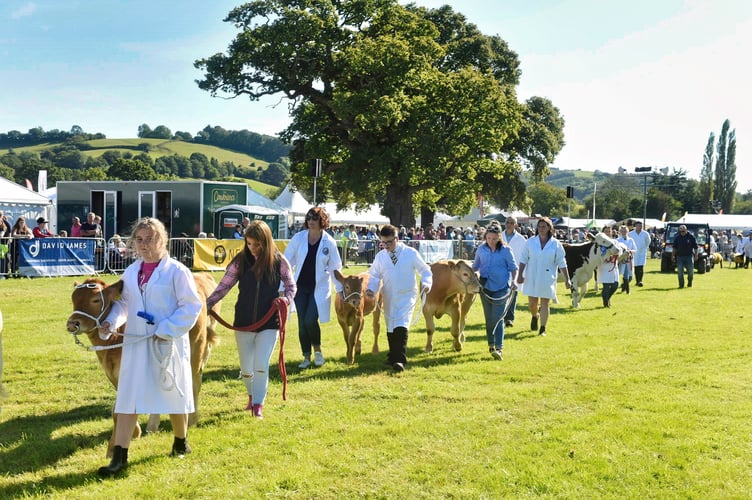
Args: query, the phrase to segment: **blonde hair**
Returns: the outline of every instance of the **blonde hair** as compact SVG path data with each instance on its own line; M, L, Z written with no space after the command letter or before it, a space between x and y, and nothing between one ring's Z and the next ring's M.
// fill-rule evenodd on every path
M165 226L160 220L150 217L145 217L136 221L132 227L130 239L132 244L137 232L142 230L146 230L152 233L156 239L158 247L162 249L163 251L160 256L163 257L166 252L167 254L167 246L169 239ZM134 248L137 253L139 248Z

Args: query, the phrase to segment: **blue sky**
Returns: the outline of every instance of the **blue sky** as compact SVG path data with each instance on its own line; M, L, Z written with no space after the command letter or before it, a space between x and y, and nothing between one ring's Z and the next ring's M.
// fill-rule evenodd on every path
M698 179L704 150L710 131L718 133L726 117L737 131L737 177L740 192L752 189L752 97L752 75L747 62L752 50L752 2L745 0L455 0L451 1L415 0L420 5L435 7L449 3L487 34L498 34L518 53L523 73L517 96L522 100L537 94L551 99L566 118L566 144L553 166L564 169L598 170L615 173L620 165L631 171L638 166L683 168ZM196 132L208 124L275 135L289 123L286 102L274 99L251 103L247 98L219 99L199 90L194 81L202 76L193 66L194 60L224 50L237 32L221 19L240 2L224 0L3 0L0 4L0 131L19 130L24 132L33 127L68 130L78 124L87 132L101 132L112 138L135 137L139 124L166 125L173 131Z

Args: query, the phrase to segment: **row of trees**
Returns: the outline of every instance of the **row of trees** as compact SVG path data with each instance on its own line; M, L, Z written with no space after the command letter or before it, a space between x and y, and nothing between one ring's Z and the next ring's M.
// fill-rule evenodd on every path
M80 126L74 125L69 132L63 131L56 129L46 131L40 127L31 128L26 134L16 130L12 130L4 133L0 133L0 148L5 149L32 146L47 143L58 143L73 139L82 141L98 139L105 139L106 135L99 133L91 134L84 132Z
M288 156L290 148L278 138L245 130L227 130L221 127L208 125L194 136L188 132L180 131L173 134L169 128L164 125L160 125L153 129L147 124L143 124L138 127L138 138L151 138L169 140L179 140L210 145L245 153L268 162L275 162Z
M63 145L40 153L22 152L18 154L12 151L0 157L0 175L23 185L26 179L36 181L40 170L48 170L48 184L53 187L58 180L172 180L184 178L218 180L234 178L250 179L281 187L289 176L289 164L286 159L271 163L264 169L253 164L249 166L239 166L231 162L220 162L215 158L197 152L188 157L176 155L153 158L145 152L136 154L114 150L108 150L98 157L88 157L76 149Z

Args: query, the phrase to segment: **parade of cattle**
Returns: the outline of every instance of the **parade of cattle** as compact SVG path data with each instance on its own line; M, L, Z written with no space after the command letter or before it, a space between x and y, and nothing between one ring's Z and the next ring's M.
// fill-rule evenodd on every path
M236 254L219 283L208 273L194 273L170 255L167 233L156 219L140 219L125 248L133 254L120 280L110 285L96 277L77 282L72 293L73 309L65 325L78 344L95 353L107 378L118 391L113 429L106 452L112 462L98 471L102 477L114 476L127 467L127 444L142 433L136 415L150 412L147 430L153 432L159 427L160 413L184 417L185 431L176 430L172 454L182 456L190 452L186 429L199 421L198 403L204 369L217 339L217 323L235 331L242 376L248 391L248 411L261 420L268 385L270 356L279 342L279 370L286 388L287 380L284 347L287 318L297 318L302 370L325 364L320 324L329 322L332 305L346 345L345 363L353 366L361 353L362 338L369 315L373 333L372 354L384 352L378 341L383 323L387 335L386 366L397 374L408 367L406 351L408 333L423 315L426 332L425 352L432 352L436 320L448 315L454 351L463 350L467 314L479 295L483 308L490 360L503 360L504 331L514 327L518 295L527 296L531 331L546 336L550 302L557 303L556 286L561 281L571 293L572 307L579 308L592 280L600 293L603 307L608 309L619 285L623 294L643 285L644 267L649 257L661 257L652 235L637 220L632 228L606 226L600 231L578 229L572 237L556 229L548 217L539 217L526 225L511 217L467 230L467 239L460 230L442 225L419 232L387 224L369 228L368 240L330 226L324 209L313 206L306 215L304 223L289 241L273 241L269 227L262 221L247 222L242 229L245 246ZM685 225L678 225L678 233L668 246L672 262L679 267L679 287L692 286L694 261L703 250L711 263L735 260L737 267L747 267L752 253L752 235L738 238L732 249L725 237L716 243L713 235L699 243ZM147 397L121 392L120 383L134 367L146 367L153 372L156 389ZM233 323L222 320L222 297L237 284L239 290ZM181 284L177 302L166 299L174 285L161 283L172 273L193 278ZM364 267L364 271L347 271L352 266ZM143 353L134 346L145 340ZM0 341L0 377L2 373L2 345ZM183 301L195 302L196 306L188 309ZM0 380L0 403L5 392ZM261 263L268 263L267 271L260 270ZM176 347L183 338L185 350ZM442 239L450 245L436 246Z

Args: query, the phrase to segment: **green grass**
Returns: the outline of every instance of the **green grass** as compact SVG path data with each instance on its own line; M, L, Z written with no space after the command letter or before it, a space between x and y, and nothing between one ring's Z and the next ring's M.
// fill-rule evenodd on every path
M99 481L94 470L103 464L114 394L92 354L76 346L64 328L73 278L0 281L0 302L5 318L4 340L6 399L0 419L0 498L99 498L103 497L194 498L280 497L297 498L527 498L748 498L752 489L750 430L752 372L748 322L749 271L723 268L695 277L694 288L677 290L676 274L659 274L657 261L650 261L643 288L613 297L611 310L599 307L600 301L591 291L580 310L572 310L563 288L543 339L527 329L530 320L523 300L518 306L516 325L507 332L504 362L494 361L487 352L480 303L471 308L464 351L452 351L448 317L439 320L434 353L424 355L425 331L422 318L410 331L408 371L396 376L383 367L383 354L370 355L371 327L366 325L364 352L351 367L344 363L344 342L336 321L323 326L323 348L328 360L324 367L300 372L296 317L290 322L285 352L289 377L288 400L283 402L275 352L264 421L253 420L243 409L248 398L238 377L237 355L232 334L224 329L205 373L199 426L188 433L195 452L182 461L168 458L172 435L167 430L132 442L127 479ZM227 315L234 303L235 291L223 305Z

